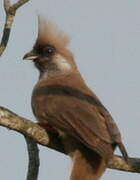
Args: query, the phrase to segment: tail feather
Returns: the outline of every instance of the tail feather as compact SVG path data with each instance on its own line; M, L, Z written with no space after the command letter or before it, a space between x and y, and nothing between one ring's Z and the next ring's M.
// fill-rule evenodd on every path
M95 154L92 150L92 154L89 152L83 152L80 150L76 150L73 154L73 167L71 175L70 180L99 180L102 175L104 172L106 168L106 164L105 163L99 155L95 152Z
M128 161L128 154L126 150L124 145L121 143L119 143L118 146L122 154L124 159L127 161Z

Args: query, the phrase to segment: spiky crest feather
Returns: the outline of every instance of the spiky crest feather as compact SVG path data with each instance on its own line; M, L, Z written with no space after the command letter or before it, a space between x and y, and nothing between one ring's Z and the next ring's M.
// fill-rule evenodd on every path
M49 21L45 21L47 20L45 19L39 15L38 18L38 35L37 40L35 45L36 47L39 46L46 45L46 44L54 46L58 51L67 48L67 46L70 40L68 36L69 35L67 35L63 32L58 30L57 26L53 24Z
M58 54L59 54L68 60L72 65L74 69L77 68L76 64L75 64L73 55L69 49L67 48L70 41L70 40L69 36L62 31L58 30L58 28L53 24L49 21L45 19L41 16L39 14L38 19L38 36L35 44L33 49L36 51L36 49L40 49L43 47L41 46L49 45L54 46L56 50Z

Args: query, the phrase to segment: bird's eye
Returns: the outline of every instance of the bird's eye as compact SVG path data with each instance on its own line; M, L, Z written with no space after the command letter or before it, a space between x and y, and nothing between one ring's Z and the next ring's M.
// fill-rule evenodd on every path
M54 55L56 50L55 49L54 47L48 45L44 47L43 50L43 56L49 57Z

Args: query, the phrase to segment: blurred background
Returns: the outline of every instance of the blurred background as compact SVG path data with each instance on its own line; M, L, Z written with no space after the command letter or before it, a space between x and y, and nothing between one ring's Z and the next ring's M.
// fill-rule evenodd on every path
M130 156L136 157L140 157L140 147L139 143L140 133L139 129L140 125L138 122L140 119L140 42L140 0L105 0L45 0L32 0L19 9L16 16L11 33L10 39L6 50L0 60L0 105L8 108L20 115L36 121L32 113L30 102L31 98L32 90L38 78L38 72L30 61L22 61L23 55L31 49L35 41L37 34L37 15L40 13L59 26L59 28L68 33L71 38L70 48L74 54L75 58L80 70L91 89L95 91L98 96L111 113L119 127L124 141ZM25 180L28 162L28 156L25 142L23 136L13 131L0 127L0 179L5 180ZM71 167L71 161L69 157L55 151L39 146L40 150L41 165L40 169L39 180L54 180L59 179L64 180L68 180ZM113 170L108 169L101 180L139 180L140 175ZM3 6L3 1L0 1L0 37L2 34L5 17ZM16 0L11 1L16 3ZM115 152L119 154L120 151Z

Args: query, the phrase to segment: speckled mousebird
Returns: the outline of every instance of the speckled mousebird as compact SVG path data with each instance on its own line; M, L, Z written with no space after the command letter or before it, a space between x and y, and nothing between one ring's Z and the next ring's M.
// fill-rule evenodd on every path
M128 157L127 153L123 144L119 130L107 109L104 106L92 90L91 91L82 77L77 67L72 53L68 48L69 38L66 34L60 31L53 25L49 22L39 17L38 30L38 36L32 50L24 56L24 59L32 60L35 66L39 71L39 79L34 88L32 96L32 109L35 116L40 123L48 125L57 132L58 132L64 145L65 151L69 154L73 161L73 166L70 178L72 180L99 180L107 167L108 161L112 158L114 150L118 146L124 158L127 159Z

